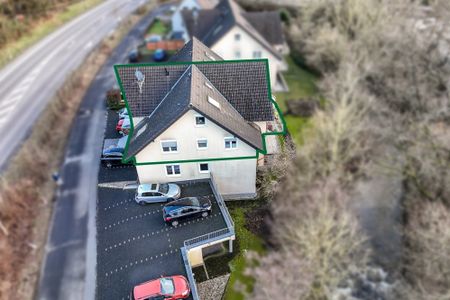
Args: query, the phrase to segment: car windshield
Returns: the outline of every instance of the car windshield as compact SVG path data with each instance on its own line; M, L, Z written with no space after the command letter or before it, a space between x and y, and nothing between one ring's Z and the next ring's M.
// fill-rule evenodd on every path
M161 287L161 293L165 295L172 294L174 293L174 287L173 280L170 278L162 278L160 279Z
M169 190L169 185L167 184L160 184L159 187L159 192L165 194L167 194Z

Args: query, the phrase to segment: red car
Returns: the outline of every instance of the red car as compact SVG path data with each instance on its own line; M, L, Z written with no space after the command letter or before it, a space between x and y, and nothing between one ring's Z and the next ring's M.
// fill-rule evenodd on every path
M173 300L184 299L188 298L190 294L190 290L188 282L185 277L180 275L168 277L163 277L145 282L134 287L131 295L131 299L138 300L150 299L167 300Z
M120 119L117 124L116 127L116 131L119 132L122 130L122 126L124 121L124 119Z

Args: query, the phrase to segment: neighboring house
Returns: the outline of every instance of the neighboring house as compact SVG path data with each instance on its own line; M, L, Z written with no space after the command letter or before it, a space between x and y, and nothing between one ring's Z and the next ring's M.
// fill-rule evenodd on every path
M173 14L171 19L172 31L173 33L177 34L181 32L183 37L186 41L190 39L186 31L184 26L181 12L185 9L190 10L197 9L195 10L210 9L217 5L218 0L183 0L177 7Z
M271 12L246 12L236 3L232 0L222 0L213 8L208 9L190 8L185 7L181 9L182 23L182 29L177 29L182 31L191 38L194 36L223 58L228 60L268 58L270 65L270 78L273 91L287 91L288 87L281 73L289 68L283 57L290 51L285 41L279 12L275 11Z
M213 174L220 193L227 199L240 199L256 197L256 168L264 161L263 156L275 150L268 149L269 143L265 141L269 136L276 140L276 135L285 132L277 110L275 114L274 103L269 92L267 60L261 60L237 62L226 62L195 38L171 58L172 62L164 65L121 65L114 67L134 125L125 154L125 159L133 159L136 166L140 182L171 182L207 178Z

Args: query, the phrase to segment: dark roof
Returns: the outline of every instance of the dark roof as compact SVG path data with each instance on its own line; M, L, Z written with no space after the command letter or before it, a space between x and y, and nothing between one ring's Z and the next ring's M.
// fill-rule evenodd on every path
M232 0L222 0L215 8L204 10L192 10L184 9L182 12L182 16L190 37L196 37L202 41L206 46L211 47L220 39L232 28L235 26L239 26L255 39L277 58L282 59L281 55L272 46L258 30L246 19L247 13L236 3ZM281 21L278 17L279 24L276 26L281 26ZM274 22L273 18L270 22ZM257 25L261 28L261 25Z
M267 40L270 44L275 45L283 44L285 41L279 13L278 11L271 11L267 12L252 12L244 13L244 16L255 29Z
M262 149L262 139L259 127L245 120L239 113L194 64L187 68L179 79L163 99L150 116L144 118L136 127L130 142L127 154L127 158L131 158L135 155L155 139L163 132L188 111L192 109L203 115L216 124L244 141L256 149ZM220 109L208 101L209 96L220 104Z
M175 62L181 62L202 61L220 61L224 60L213 51L207 47L197 39L194 36L187 44L174 55L170 59L170 61Z
M273 120L273 108L270 101L267 63L263 60L233 61L219 61L197 62L198 58L207 48L210 53L214 53L195 38L184 46L176 56L176 64L139 66L129 65L116 66L128 104L134 117L142 117L149 116L168 93L187 68L191 65L192 58L196 65L214 86L246 120L252 122ZM145 75L145 80L141 94L135 75L137 68ZM185 60L186 64L180 63ZM221 58L214 54L217 58Z

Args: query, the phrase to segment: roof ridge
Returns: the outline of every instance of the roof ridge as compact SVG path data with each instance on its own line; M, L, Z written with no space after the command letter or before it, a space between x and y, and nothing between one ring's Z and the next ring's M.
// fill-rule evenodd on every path
M150 115L145 118L150 118L161 105L166 99L168 96L174 89L179 83L181 80L185 75L188 70L192 68L192 65L189 65L188 67L183 73L171 87L170 89L163 98L160 102L155 108Z

